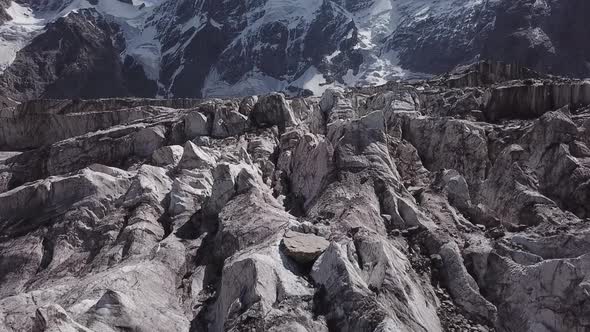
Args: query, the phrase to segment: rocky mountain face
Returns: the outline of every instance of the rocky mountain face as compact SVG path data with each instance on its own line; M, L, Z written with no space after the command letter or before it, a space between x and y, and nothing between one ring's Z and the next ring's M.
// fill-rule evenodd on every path
M285 98L282 94L226 99L121 99L32 101L0 111L0 331L530 331L588 331L588 314L590 262L590 81L548 77L522 67L483 62L428 81L349 89L329 89L320 97Z
M81 11L49 24L42 37L35 38L30 44L20 51L12 65L4 72L2 88L8 97L14 100L33 99L39 96L59 96L63 98L76 98L80 96L87 98L112 97L124 95L151 96L155 90L153 83L148 81L142 71L134 72L133 68L121 62L120 55L122 48L113 38L119 29L91 11Z
M241 1L221 0L2 0L0 16L0 72L3 104L10 105L33 98L160 97L191 98L241 96L280 91L293 95L320 95L329 87L380 85L390 80L444 73L461 64L470 63L480 58L519 63L542 72L587 78L590 72L590 47L580 42L587 34L585 19L590 10L587 0L531 0L255 0Z
M496 20L496 29L490 35L482 52L482 58L503 59L512 58L535 69L548 71L548 72L587 77L590 69L590 64L588 53L590 49L589 45L579 45L575 38L586 31L586 27L579 14L590 11L590 4L586 1L532 1L521 3L517 2L503 5ZM507 44L511 47L503 47Z
M590 65L589 50L586 45L578 46L574 36L579 36L586 31L583 17L579 14L590 12L590 4L584 0L564 1L555 0L541 1L512 1L491 0L487 1L456 1L445 10L441 9L435 10L436 6L443 7L448 5L443 1L420 12L418 17L406 17L388 42L390 47L399 51L399 58L402 66L411 70L433 73L448 71L450 66L477 58L501 60L518 63L543 72L588 77ZM426 2L408 1L413 12Z

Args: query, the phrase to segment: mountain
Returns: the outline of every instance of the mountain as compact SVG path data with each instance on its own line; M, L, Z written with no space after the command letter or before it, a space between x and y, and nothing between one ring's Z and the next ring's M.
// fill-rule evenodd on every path
M199 332L204 331L412 332L469 331L492 332L585 331L589 329L590 232L590 81L545 76L523 67L483 61L428 81L328 90L321 96L287 98L281 94L219 99L164 99L34 100L0 112L0 332L101 331ZM110 27L96 20L96 28L108 32Z
M320 94L330 86L376 85L402 78L427 77L482 58L523 64L542 72L580 77L590 76L590 46L580 42L586 38L585 18L590 11L586 0L356 0L153 0L149 1L109 0L2 0L0 19L0 68L3 72L0 82L5 105L35 98L86 98L127 96L185 98L258 94L273 91L285 91L291 94Z

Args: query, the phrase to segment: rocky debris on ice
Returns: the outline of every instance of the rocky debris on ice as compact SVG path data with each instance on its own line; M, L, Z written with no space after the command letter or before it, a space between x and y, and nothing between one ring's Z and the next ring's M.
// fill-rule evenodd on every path
M495 67L484 73L473 73L452 83L439 80L388 84L381 87L329 90L322 96L291 99L280 95L180 102L155 100L40 101L1 111L0 126L12 130L0 138L0 301L0 331L117 331L121 329L159 331L433 331L584 331L590 327L586 306L589 245L590 150L587 136L590 120L586 104L511 112L503 106L534 105L533 94L490 94L523 73ZM542 78L561 84L579 85L560 78ZM496 105L499 116L491 117L486 105ZM475 118L469 108L477 107L481 117ZM50 132L56 139L42 141ZM41 127L40 136L30 135Z

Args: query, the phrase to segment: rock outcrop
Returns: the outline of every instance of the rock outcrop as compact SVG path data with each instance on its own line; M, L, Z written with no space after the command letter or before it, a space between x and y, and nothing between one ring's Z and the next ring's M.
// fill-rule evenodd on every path
M418 331L585 331L590 329L587 306L590 245L590 117L587 82L542 76L526 69L486 63L431 80L346 90L328 90L322 97L288 98L280 94L239 99L180 100L125 99L85 101L38 101L0 110L0 331Z

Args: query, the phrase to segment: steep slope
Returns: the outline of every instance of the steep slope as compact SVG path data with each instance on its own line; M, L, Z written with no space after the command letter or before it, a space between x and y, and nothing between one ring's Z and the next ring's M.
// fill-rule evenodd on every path
M585 43L579 43L577 39L587 33L588 29L584 18L585 14L590 12L590 3L582 0L565 1L550 0L542 1L515 3L504 3L498 13L494 30L485 44L482 53L482 57L498 59L513 59L535 69L568 75L588 77L590 72L590 47ZM502 47L505 45L511 45L511 47Z
M449 65L472 61L478 57L520 63L536 70L551 73L586 77L590 76L590 55L586 45L580 45L575 41L586 33L584 15L590 12L590 8L587 1L580 0L568 1L549 0L537 1L519 1L483 0L435 2L408 0L401 7L408 12L389 41L390 46L399 51L400 62L404 68L434 73L439 73L449 70Z
M389 47L398 51L400 62L403 66L431 73L440 73L450 70L449 65L472 61L480 54L488 31L495 28L495 19L501 3L508 1L494 0L470 0L466 1L456 0L443 1L413 0L404 0L400 2L400 7L403 14L398 28L387 41Z
M1 110L0 135L0 331L265 331L588 331L588 276L590 272L590 138L590 81L549 78L521 67L484 62L430 81L343 90L329 88L323 96L288 99L281 94L221 100L153 99L40 100Z
M161 18L153 23L160 27L165 27L162 52L162 62L161 81L166 88L165 95L178 97L199 95L214 96L251 94L285 89L290 86L296 89L307 88L321 90L320 83L326 82L317 67L325 65L323 72L334 70L346 73L349 67L357 71L363 58L354 49L356 38L354 21L348 12L336 2L316 0L300 1L271 0L262 2L210 1L186 1L164 3L157 11ZM331 54L338 57L341 68L323 62L325 57ZM165 13L179 12L183 14L174 16Z

